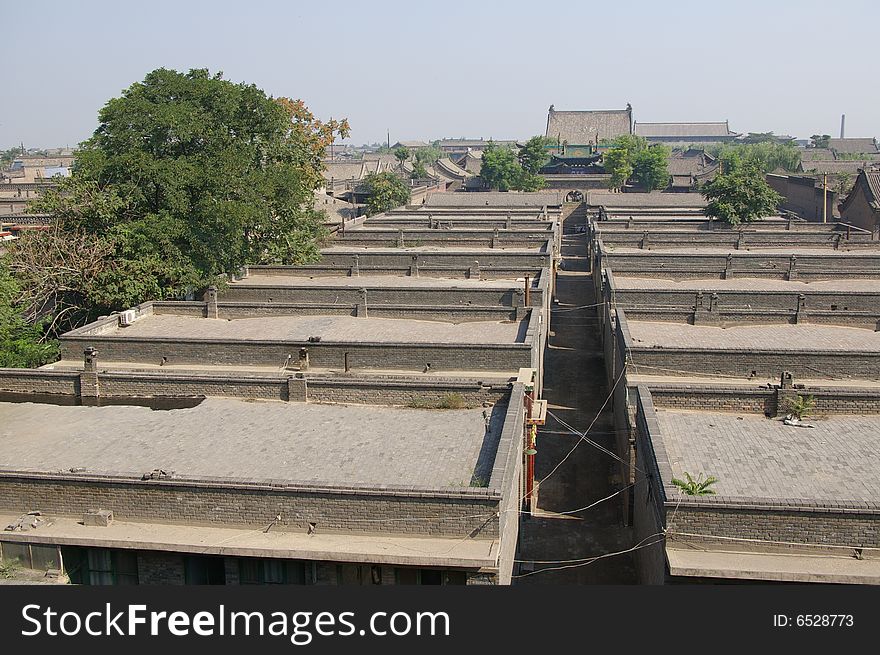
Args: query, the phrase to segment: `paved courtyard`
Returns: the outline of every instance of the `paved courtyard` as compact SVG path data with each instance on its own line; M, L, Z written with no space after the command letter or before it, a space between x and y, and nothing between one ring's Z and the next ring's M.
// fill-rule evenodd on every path
M159 468L184 476L271 479L307 482L320 481L336 484L411 485L423 487L467 487L475 475L488 482L506 409L502 404L490 410L488 430L482 408L459 410L428 410L366 406L320 405L268 401L254 402L210 397L194 408L163 411L134 406L83 407L28 403L0 403L0 469L58 471L81 468L88 472L113 472L137 475Z
M714 487L718 495L743 497L840 502L851 501L880 502L880 416L837 416L809 421L815 428L785 426L780 419L769 419L759 415L658 409L657 414L663 443L668 455L673 475L683 478L683 473L713 475L720 480Z

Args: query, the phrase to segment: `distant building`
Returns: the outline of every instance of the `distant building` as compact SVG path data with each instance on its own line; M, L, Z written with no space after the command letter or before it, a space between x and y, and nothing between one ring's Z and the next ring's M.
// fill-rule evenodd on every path
M625 110L574 111L558 111L550 105L545 136L553 141L552 150L560 156L577 157L587 156L609 148L617 137L632 134L632 107L628 104Z
M876 233L880 230L880 170L871 171L860 170L854 186L841 206L841 215L844 221Z
M662 123L642 123L636 122L633 127L633 133L646 138L649 142L675 144L723 143L732 141L741 135L730 130L727 121L719 122Z
M700 149L692 148L685 151L676 151L667 159L667 165L671 180L669 190L674 191L691 191L701 184L710 181L717 173L720 167L717 159Z
M421 141L399 141L391 146L393 150L400 147L404 147L410 149L424 148L429 146L429 144L425 142Z
M464 155L470 152L478 152L480 153L486 149L490 143L500 146L517 147L517 140L496 140L479 138L481 139L444 139L439 141L438 145L439 149L452 157Z
M861 154L880 155L880 149L877 144L876 139L872 138L830 138L828 147L836 153L851 154Z
M783 196L784 200L780 207L783 211L790 211L811 222L836 221L840 216L837 208L839 191L829 181L827 189L823 190L823 181L815 176L807 175L767 174L766 179L769 186L775 191Z

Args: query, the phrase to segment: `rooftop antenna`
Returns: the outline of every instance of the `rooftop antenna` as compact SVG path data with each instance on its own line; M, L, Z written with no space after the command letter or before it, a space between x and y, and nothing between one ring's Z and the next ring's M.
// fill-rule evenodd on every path
M841 139L845 138L845 114L842 114L841 119L840 133L840 137Z

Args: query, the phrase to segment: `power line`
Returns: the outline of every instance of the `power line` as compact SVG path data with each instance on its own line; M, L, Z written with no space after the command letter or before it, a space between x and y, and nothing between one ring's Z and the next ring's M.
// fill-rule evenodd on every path
M551 571L582 567L590 565L599 560L625 554L661 543L664 539L662 533L655 533L643 539L634 546L624 550L608 553L590 558L586 558L579 560L559 560L554 562L565 565L548 567L522 574L513 575L512 578L522 578L537 574ZM519 563L544 563L546 562L527 560L513 560ZM659 537L651 541L645 544L645 542L655 537ZM577 563L566 564L566 562L575 562ZM551 561L545 563L555 563Z

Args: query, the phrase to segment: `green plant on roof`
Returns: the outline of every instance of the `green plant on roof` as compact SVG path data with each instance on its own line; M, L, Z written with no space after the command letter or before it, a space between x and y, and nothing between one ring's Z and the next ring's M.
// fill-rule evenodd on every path
M18 559L5 559L0 562L0 578L5 579L10 579L14 578L16 574L22 567Z
M701 473L695 480L691 474L685 471L684 473L686 480L682 480L678 478L673 478L672 483L680 489L686 495L713 495L717 492L709 488L719 480L715 476L709 476L704 479Z
M796 419L801 420L810 414L811 414L815 404L815 400L813 396L806 396L796 395L796 398L785 401L785 408L788 413Z

